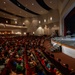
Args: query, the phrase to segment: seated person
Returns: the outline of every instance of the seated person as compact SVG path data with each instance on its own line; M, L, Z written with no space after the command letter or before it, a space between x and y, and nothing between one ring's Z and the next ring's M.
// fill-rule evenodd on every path
M56 71L54 66L55 65L51 64L51 69L50 67L51 75L56 75Z
M16 67L17 73L22 73L23 69L23 67L19 64L18 63Z
M37 73L37 75L45 75L42 69L40 67Z
M45 65L45 61L43 56L41 60L41 61L43 65Z
M10 74L8 75L17 75L17 73L11 70Z
M49 61L46 66L49 70L51 67L51 63Z

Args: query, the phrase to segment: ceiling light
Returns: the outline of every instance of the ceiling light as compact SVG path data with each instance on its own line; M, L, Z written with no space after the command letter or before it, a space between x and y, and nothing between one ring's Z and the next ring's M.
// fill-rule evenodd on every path
M49 2L52 3L52 1Z
M3 3L6 4L6 2Z
M34 5L34 3L31 4Z
M3 9L6 10L6 8Z

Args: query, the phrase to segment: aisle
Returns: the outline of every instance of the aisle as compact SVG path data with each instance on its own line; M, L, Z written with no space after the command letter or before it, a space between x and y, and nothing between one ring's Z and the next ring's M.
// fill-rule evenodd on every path
M71 57L66 55L67 54L61 53L53 53L56 59L59 58L60 58L62 63L69 64L69 67L74 69L75 72L75 59ZM45 40L44 47L48 50L50 50L50 44L48 40L46 42ZM64 60L64 58L65 58L65 59Z

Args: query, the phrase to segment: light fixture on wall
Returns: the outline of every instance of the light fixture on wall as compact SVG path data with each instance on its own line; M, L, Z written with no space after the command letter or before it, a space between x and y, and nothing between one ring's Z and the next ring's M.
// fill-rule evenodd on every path
M51 16L50 18L51 22L53 18Z
M44 19L44 22L46 22L46 19Z
M35 32L32 33L35 34Z
M11 33L14 34L13 29Z
M26 32L24 32L24 35L26 35Z
M17 24L17 21L15 19L15 24Z
M21 34L21 32L17 32L14 34Z
M23 22L27 25L31 24L29 23L31 22L27 19Z
M42 21L39 21L39 25L41 22Z
M39 25L38 29L42 29L41 25L40 27Z
M25 24L24 22L23 25Z
M7 23L8 23L7 19L6 22Z

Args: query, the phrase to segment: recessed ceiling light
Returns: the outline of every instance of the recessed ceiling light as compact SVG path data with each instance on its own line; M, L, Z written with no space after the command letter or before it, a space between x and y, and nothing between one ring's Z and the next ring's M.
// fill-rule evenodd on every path
M3 9L6 10L6 8Z
M4 13L3 15L5 15Z
M27 7L27 4L26 5Z
M3 3L6 4L6 2Z
M31 4L34 5L34 3Z
M52 1L49 2L52 3Z

